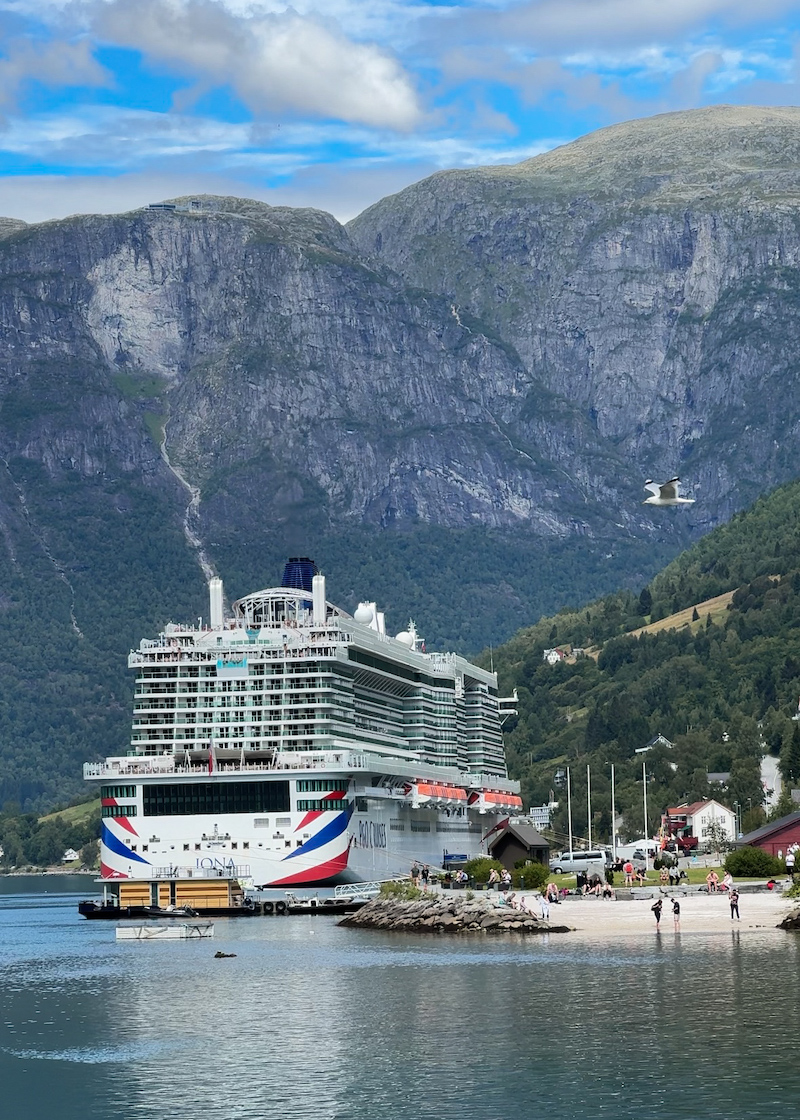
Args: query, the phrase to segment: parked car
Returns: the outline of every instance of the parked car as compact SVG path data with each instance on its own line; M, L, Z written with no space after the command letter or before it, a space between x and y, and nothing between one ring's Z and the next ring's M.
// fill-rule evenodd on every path
M580 871L589 871L596 872L602 875L611 862L607 853L600 849L592 849L580 851L565 851L550 859L549 866L551 871L557 874L566 873L576 873Z

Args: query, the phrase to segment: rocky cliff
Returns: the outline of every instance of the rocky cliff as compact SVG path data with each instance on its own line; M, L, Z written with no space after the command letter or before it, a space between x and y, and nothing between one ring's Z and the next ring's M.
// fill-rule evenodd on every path
M125 748L129 686L123 669L126 649L169 617L189 618L204 610L204 574L217 569L234 596L275 581L286 552L311 552L328 573L331 596L348 607L364 596L379 598L398 630L412 612L431 643L476 650L566 602L579 602L625 582L638 588L681 546L769 485L794 475L798 449L796 353L800 193L800 110L718 109L619 125L516 167L444 173L377 204L345 229L327 214L212 196L110 217L87 216L33 226L0 220L0 664L12 685L0 702L0 750L17 761L0 779L0 798L53 799L62 772L84 756ZM642 508L643 477L681 471L699 502L687 512ZM42 778L45 754L55 778Z
M609 128L519 165L440 173L374 205L349 225L350 233L363 250L416 284L439 293L489 323L517 351L529 373L580 410L626 461L633 476L682 473L700 500L694 514L702 527L725 519L768 485L794 476L799 458L797 346L800 285L800 110L718 107L630 122Z

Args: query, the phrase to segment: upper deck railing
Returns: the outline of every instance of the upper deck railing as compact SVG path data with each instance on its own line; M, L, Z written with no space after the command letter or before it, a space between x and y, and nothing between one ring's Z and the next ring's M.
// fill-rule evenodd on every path
M84 765L84 780L115 780L125 777L165 778L170 777L209 778L215 775L250 775L259 773L284 774L291 772L324 771L367 772L411 780L430 779L433 771L444 780L450 781L470 789L489 789L518 793L520 783L497 775L484 773L464 773L453 767L436 768L429 763L368 752L345 751L310 754L282 752L271 761L217 761L210 772L207 761L184 761L181 757L165 756L127 756Z

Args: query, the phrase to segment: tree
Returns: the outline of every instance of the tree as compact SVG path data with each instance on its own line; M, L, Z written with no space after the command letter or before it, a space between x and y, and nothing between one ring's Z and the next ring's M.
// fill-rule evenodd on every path
M780 756L779 767L785 783L789 786L800 784L800 724L795 723L791 734L786 737Z
M719 859L725 853L729 850L731 846L725 826L721 821L714 820L705 828L704 839L712 853Z
M649 615L651 611L653 602L652 595L648 588L644 587L639 596L638 605L639 613L643 616Z

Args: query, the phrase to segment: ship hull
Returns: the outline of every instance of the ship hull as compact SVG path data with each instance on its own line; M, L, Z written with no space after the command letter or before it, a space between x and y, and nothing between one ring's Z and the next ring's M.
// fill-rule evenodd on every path
M315 814L295 812L266 827L235 817L150 817L141 836L135 822L125 818L103 820L101 843L101 875L108 880L166 878L172 873L199 877L239 875L258 886L281 887L304 886L330 886L342 883L381 880L407 875L414 863L438 869L487 852L483 839L504 817L500 814L466 814L458 820L445 811L380 804L361 811L328 811Z

